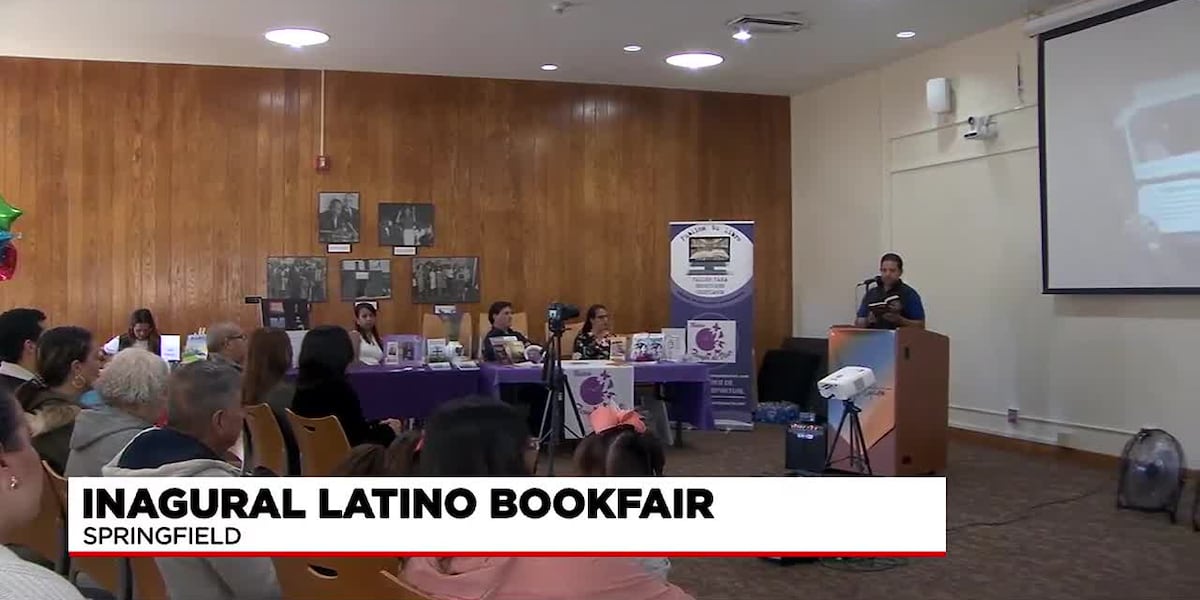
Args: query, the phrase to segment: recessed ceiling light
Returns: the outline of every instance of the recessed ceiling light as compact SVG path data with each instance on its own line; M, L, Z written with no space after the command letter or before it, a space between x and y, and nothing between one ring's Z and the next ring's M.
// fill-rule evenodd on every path
M324 44L330 39L330 36L317 30L297 28L285 28L272 30L265 32L265 38L270 41L278 44L290 46L296 48Z
M558 65L552 64L543 64L540 68L544 71L555 71L559 69Z
M673 66L696 70L715 66L721 64L725 59L717 54L706 52L690 52L673 55L666 58L666 62Z
M626 52L638 52L642 50L642 47L638 45L627 45L622 49Z
M908 39L916 37L916 33L912 31L901 31L896 34L896 37L902 39Z
M740 29L732 35L733 39L741 41L747 41L752 38L752 34L745 29Z

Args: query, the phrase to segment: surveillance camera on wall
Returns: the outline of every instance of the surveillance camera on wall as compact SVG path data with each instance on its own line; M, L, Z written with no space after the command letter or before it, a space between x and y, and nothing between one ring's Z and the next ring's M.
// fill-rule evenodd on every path
M967 118L967 130L963 138L970 140L981 140L994 138L996 134L996 128L993 116L972 116Z

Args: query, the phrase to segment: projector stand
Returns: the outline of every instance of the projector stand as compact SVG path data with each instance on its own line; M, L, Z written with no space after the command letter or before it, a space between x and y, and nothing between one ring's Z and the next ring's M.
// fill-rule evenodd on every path
M868 450L863 433L859 416L861 409L855 405L853 399L845 399L843 403L843 414L837 427L825 466L826 471L830 468L834 462L833 458L839 442L841 433L848 420L850 427L849 442L850 446L848 458L852 470L869 476L873 475L870 463Z

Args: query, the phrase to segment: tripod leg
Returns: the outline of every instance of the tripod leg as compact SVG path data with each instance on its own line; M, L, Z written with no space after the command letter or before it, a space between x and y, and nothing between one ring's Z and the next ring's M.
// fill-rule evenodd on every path
M859 471L864 472L868 475L872 475L868 451L865 440L865 436L861 426L861 421L857 413L854 416L852 424L852 436L858 449L857 458L858 456Z
M829 448L825 468L827 469L832 466L835 452L840 441L840 436L850 412L843 412L843 413L835 432L832 443ZM853 457L853 444L851 439L850 457Z
M563 376L564 380L564 388L565 394L563 398L563 403L569 403L575 418L575 422L578 430L574 432L580 440L585 436L584 422L579 411L578 406L570 386L566 384L564 372ZM563 427L564 437L566 432L565 417L565 407L564 410L564 423Z

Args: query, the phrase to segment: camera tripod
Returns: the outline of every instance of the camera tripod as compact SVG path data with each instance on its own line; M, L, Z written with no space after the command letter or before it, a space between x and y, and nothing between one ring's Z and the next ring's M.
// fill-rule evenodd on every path
M554 477L554 463L555 451L563 439L566 431L565 412L568 403L575 416L575 422L581 430L583 422L574 397L567 382L562 366L561 350L562 338L565 328L562 322L550 321L551 336L543 353L544 361L543 378L547 391L546 403L544 408L538 435L539 443L545 444L549 458L546 476ZM578 437L583 437L583 431L578 431Z
M859 415L861 411L852 398L843 400L843 413L836 430L825 466L826 471L830 468L834 462L833 458L844 426L849 422L850 429L849 440L849 454L844 460L850 461L851 469L868 476L873 475L869 457L869 452L863 432Z

